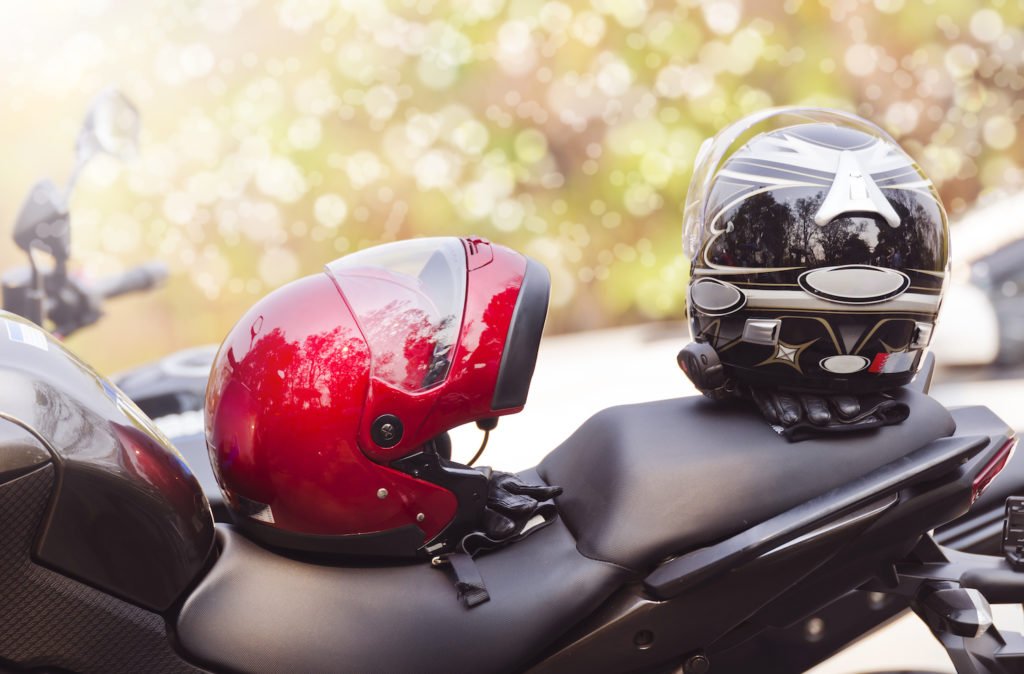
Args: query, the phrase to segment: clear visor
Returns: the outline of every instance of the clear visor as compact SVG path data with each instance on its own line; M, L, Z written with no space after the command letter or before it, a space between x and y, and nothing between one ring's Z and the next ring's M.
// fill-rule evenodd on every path
M699 250L706 234L704 216L705 200L719 167L750 140L758 135L802 124L829 123L856 129L891 142L895 142L885 131L855 115L836 110L798 107L774 107L752 114L735 122L704 142L698 151L684 206L683 225L683 250L691 260Z
M408 391L418 391L437 385L447 378L462 322L466 291L467 267L464 247L458 238L424 238L382 245L343 257L327 265L327 270L337 283L356 318L371 353L373 377Z

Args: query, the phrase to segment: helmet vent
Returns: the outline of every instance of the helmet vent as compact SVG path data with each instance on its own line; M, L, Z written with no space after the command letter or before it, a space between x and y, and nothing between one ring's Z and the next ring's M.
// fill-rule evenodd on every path
M863 170L853 152L844 149L839 155L834 181L813 220L820 226L824 226L840 215L853 212L878 214L892 227L897 228L901 219L867 171Z
M742 291L734 285L712 278L703 278L690 285L689 300L695 308L708 315L717 316L726 315L739 310L746 304L746 297Z
M800 275L797 282L806 292L829 301L850 304L867 304L881 302L894 298L904 293L910 285L910 278L905 274L893 269L863 265L848 265L813 269Z

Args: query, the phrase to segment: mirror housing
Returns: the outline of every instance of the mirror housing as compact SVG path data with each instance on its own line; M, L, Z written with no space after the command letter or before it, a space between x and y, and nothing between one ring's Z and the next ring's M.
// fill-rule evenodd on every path
M126 159L135 156L138 150L138 137L141 123L138 111L131 101L115 88L111 87L100 92L91 103L76 143L77 162L80 167L100 152L122 159Z
M67 204L63 195L52 181L44 179L34 185L22 206L16 221L14 231L14 242L24 251L40 250L51 255L60 263L68 259L70 252L70 231Z

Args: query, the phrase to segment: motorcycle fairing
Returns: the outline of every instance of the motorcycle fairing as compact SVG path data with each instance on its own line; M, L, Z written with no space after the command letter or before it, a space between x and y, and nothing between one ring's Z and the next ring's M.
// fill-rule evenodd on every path
M48 335L34 342L9 338L12 333L39 329L23 319L0 311L0 372L0 413L40 440L51 456L55 470L55 483L46 520L37 533L33 551L34 560L150 611L164 611L196 580L214 549L213 518L201 488L184 461L154 424L118 389ZM8 454L13 448L0 444L0 454Z
M5 483L44 465L51 462L51 456L48 450L40 443L38 439L21 426L4 418L0 423L0 471L0 485Z
M56 463L48 460L41 465L32 465L34 460L19 462L30 471L22 473L7 472L0 476L0 649L0 671L6 671L9 664L17 670L80 672L150 672L163 674L196 672L200 671L182 659L171 643L165 616L142 608L41 564L33 556L33 549L58 483ZM0 418L0 465L17 451L23 459L48 451L35 437L13 422Z
M910 417L903 423L866 432L790 443L773 431L747 402L728 405L694 397L609 408L592 417L539 465L538 472L547 483L563 485L564 493L555 502L584 555L638 571L647 570L666 557L678 555L739 532L954 432L956 426L948 411L928 396L902 388L895 395L910 407Z

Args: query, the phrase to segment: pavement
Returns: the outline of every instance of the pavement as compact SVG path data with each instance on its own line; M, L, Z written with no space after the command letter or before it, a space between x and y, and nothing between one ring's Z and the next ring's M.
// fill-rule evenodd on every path
M676 352L690 339L683 323L658 323L544 338L525 411L501 419L479 464L512 471L533 467L595 412L607 407L697 394L675 363ZM901 671L955 672L943 649L915 615L908 614L873 633L812 670L810 674L862 674L866 672ZM990 371L937 371L931 394L948 406L985 404L1016 428L1024 427L1024 374L1003 369ZM470 425L452 431L455 458L466 461L474 454L482 438L482 432ZM994 606L997 625L1024 631L1024 617L1019 606Z
M955 670L947 654L920 619L914 614L907 612L891 623L856 642L827 661L810 670L805 674L866 674L870 672L936 673L955 674ZM1024 613L1020 605L993 605L993 618L999 629L1024 632Z

